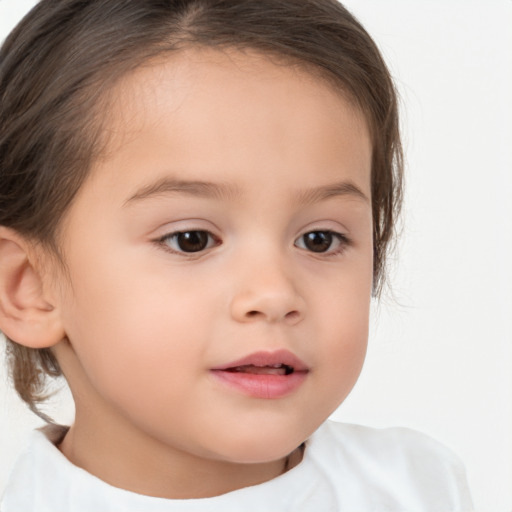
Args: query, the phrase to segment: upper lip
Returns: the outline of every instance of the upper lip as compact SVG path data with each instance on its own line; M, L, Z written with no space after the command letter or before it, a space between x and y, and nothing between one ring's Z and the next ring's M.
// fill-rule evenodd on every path
M270 351L261 351L253 353L235 361L212 368L212 370L225 370L238 367L250 365L262 367L267 366L282 365L292 367L294 371L308 371L309 367L299 358L294 354L288 350L282 349L284 350Z

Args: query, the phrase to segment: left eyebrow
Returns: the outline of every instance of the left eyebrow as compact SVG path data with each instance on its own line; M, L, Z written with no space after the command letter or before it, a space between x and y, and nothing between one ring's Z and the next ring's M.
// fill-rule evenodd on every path
M328 199L332 197L347 196L358 199L370 204L370 199L360 188L350 181L344 181L308 189L298 193L298 203L302 205L308 205Z

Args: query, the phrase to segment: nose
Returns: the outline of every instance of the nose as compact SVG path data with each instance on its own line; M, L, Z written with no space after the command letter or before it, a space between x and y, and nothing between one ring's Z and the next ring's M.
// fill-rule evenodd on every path
M266 262L258 264L254 261L245 263L242 269L233 269L238 275L235 286L236 290L231 303L231 315L236 321L244 323L262 321L270 323L283 323L287 325L295 325L303 319L305 312L305 302L295 285L291 271L286 269L282 263L270 262L266 258Z

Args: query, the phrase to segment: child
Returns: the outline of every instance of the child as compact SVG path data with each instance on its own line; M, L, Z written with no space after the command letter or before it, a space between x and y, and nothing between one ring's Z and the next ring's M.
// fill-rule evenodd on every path
M65 375L75 400L76 418L70 428L52 425L36 433L12 472L1 506L1 511L325 511L459 511L472 509L461 465L447 450L425 436L403 429L376 430L326 421L351 390L361 370L366 348L370 297L381 289L386 253L401 199L401 155L395 92L388 71L371 39L357 21L335 0L88 0L42 0L7 39L0 56L0 327L7 338L13 382L19 394L37 414L47 376Z

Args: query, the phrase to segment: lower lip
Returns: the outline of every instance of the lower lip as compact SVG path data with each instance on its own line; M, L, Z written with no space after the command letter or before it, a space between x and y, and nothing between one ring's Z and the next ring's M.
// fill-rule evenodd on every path
M254 374L239 372L233 372L218 370L211 370L212 375L230 387L249 396L266 399L275 399L284 397L290 395L298 389L306 379L308 371L297 371L287 375Z

